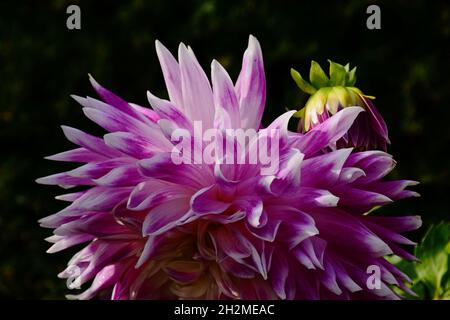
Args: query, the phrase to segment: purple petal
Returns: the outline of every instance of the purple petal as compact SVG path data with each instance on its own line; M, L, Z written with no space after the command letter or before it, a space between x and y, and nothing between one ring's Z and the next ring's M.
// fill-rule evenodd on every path
M319 233L319 231L315 225L314 219L309 215L291 207L285 206L272 206L267 209L269 216L283 220L279 232L280 236L280 240L286 243L289 249L291 249L295 247L304 240Z
M218 196L218 192L217 188L213 185L202 189L201 189L196 193L193 196L191 200L191 206L192 210L196 213L205 214L210 214L221 213L230 207L231 203L224 202L220 200Z
M273 271L270 272L270 279L273 289L278 296L282 300L286 299L286 283L289 273L289 269L287 261L285 255L281 252L276 251L273 256L272 261L272 267L271 267Z
M255 236L260 239L270 242L273 242L277 236L279 228L282 222L281 220L275 219L268 219L268 220L264 226L256 228L249 224L246 224L247 229Z
M179 220L188 213L189 209L189 198L179 198L165 202L150 210L145 219L142 227L144 235L153 235L153 236L161 234L171 229L176 226Z
M324 257L325 249L327 245L327 242L317 237L311 237L306 239L299 244L293 251L294 254L299 261L309 269L313 269L317 268L324 269L323 261Z
M390 143L390 141L388 135L388 131L386 123L377 109L373 104L370 99L361 96L362 99L365 103L368 111L370 115L370 120L377 133L389 143Z

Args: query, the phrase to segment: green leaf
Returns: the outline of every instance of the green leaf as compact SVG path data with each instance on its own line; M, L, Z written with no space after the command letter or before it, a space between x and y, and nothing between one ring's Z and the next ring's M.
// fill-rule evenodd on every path
M302 108L293 114L293 117L298 118L304 118L306 109L306 107L304 107Z
M422 261L416 267L416 271L418 276L418 280L422 281L427 287L432 294L433 298L440 298L444 292L446 285L442 281L448 269L448 258L449 256L448 249L450 241L450 223L442 223L436 226L433 226L429 229L422 242L416 249L416 256Z
M330 64L330 85L339 86L345 86L346 72L346 71L345 67L341 65L330 60L328 60Z
M356 81L356 71L357 67L354 67L351 71L346 74L346 86L353 87L355 85Z
M347 73L348 72L349 72L350 65L348 62L344 67Z
M299 72L292 68L291 69L291 75L294 80L299 88L306 93L313 95L317 90L309 83L302 78Z
M329 79L321 67L317 62L313 61L311 61L310 76L310 81L313 86L318 89L322 88L323 87L327 87L329 84Z

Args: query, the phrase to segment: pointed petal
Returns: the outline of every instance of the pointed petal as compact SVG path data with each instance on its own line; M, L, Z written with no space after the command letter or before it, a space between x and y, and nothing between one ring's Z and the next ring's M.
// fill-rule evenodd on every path
M85 148L78 148L63 152L53 155L45 157L45 159L50 160L56 161L73 162L77 162L86 163L90 162L103 161L107 159L106 157L100 154L92 152L92 151Z
M118 151L106 146L103 140L97 137L95 137L75 128L70 127L66 126L60 126L63 130L64 134L69 141L73 143L83 147L87 149L105 156L109 158L115 157L123 155Z
M184 44L180 44L179 49L179 59L183 97L185 113L192 121L202 121L203 128L207 129L213 127L214 113L214 103L212 91L209 81L193 53L187 49Z
M180 128L184 128L192 131L192 123L187 119L185 115L170 102L166 100L161 99L155 96L148 91L147 92L147 96L150 103L153 108L158 114L162 119L167 119L173 122Z
M327 120L311 129L310 131L303 135L292 135L293 147L297 148L308 157L310 157L326 147L334 143L342 137L349 129L358 115L363 109L359 107L347 107L338 112Z
M213 88L215 107L220 108L225 110L230 119L231 128L241 128L240 121L239 106L234 87L232 82L228 74L224 68L214 59L211 65L211 76Z
M241 123L243 128L250 128L259 129L266 99L266 86L263 60L261 48L257 39L250 34L248 47L244 54L242 68L236 86L237 97L239 102L240 108Z
M170 182L181 184L194 187L209 185L211 185L211 180L212 176L208 177L208 174L204 171L200 165L190 164L175 164L171 157L171 153L163 153L155 155L151 158L142 160L138 162L141 171L145 176L164 180Z
M144 235L153 235L151 236L159 235L171 229L176 226L178 222L184 215L188 213L189 209L189 198L180 198L165 202L154 208L155 209L150 210L145 219L142 227Z
M217 192L218 192L216 187L213 185L208 187L201 189L193 195L191 202L191 206L192 210L196 213L205 214L215 214L223 212L230 207L231 203L227 203L219 200Z
M170 100L177 109L182 110L184 109L183 101L181 80L180 69L177 61L165 46L161 44L157 39L155 43L157 55L160 63L169 96Z

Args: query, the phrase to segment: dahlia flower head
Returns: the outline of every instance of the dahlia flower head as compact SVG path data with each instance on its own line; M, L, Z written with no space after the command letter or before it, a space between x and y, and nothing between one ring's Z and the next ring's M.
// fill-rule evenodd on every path
M234 84L224 68L215 60L211 65L211 81L202 69L191 48L180 43L177 60L158 40L155 46L170 99L166 100L147 93L152 109L127 102L100 85L91 77L91 83L102 101L89 97L72 96L81 105L86 116L109 132L100 138L71 127L62 126L65 135L77 148L48 157L51 160L82 163L78 168L38 179L39 183L77 189L56 198L70 203L63 210L40 220L40 226L53 229L53 235L47 239L52 245L47 252L53 253L75 246L82 246L58 277L68 279L69 289L83 287L83 292L66 297L73 299L105 298L118 299L399 299L400 295L394 286L411 293L407 285L409 278L386 260L385 256L393 254L406 259L415 259L403 246L415 244L400 234L418 228L422 222L418 216L384 217L366 213L375 207L418 194L405 188L416 183L408 180L387 181L383 178L394 168L395 162L390 155L382 151L358 151L348 147L330 151L329 147L345 136L357 117L365 111L359 107L345 107L304 133L291 132L286 128L294 111L285 112L264 129L261 124L266 95L266 85L261 48L256 38L250 36L238 79ZM181 154L171 138L176 129L191 133L200 121L203 130L217 129L213 144L230 140L229 129L255 130L256 134L243 142L246 152L240 155L232 154L232 158L252 156L259 141L266 140L268 146L278 145L279 160L274 172L263 172L261 161L230 163L216 155L212 163L190 161L195 154L204 151L205 146L194 146L191 153L182 151L182 163L173 162L173 153ZM367 287L367 267L377 265L381 271L380 286L374 290Z
M310 95L304 107L297 112L295 116L301 118L298 124L298 132L306 132L316 125L321 123L340 110L347 107L359 106L366 111L360 114L355 120L347 133L338 140L335 145L329 145L332 149L350 147L363 151L375 149L386 151L387 146L390 142L388 135L388 130L384 120L379 112L372 102L375 97L363 94L363 92L355 86L356 80L356 67L350 70L350 64L344 66L329 60L330 67L329 72L329 78L317 62L312 61L309 76L311 81L304 80L298 71L291 69L291 75L294 80L302 91Z

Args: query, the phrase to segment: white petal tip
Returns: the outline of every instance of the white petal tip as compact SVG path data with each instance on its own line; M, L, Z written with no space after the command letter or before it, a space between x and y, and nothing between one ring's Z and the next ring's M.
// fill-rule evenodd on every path
M90 73L88 73L89 81L90 81L92 86L95 88L101 87L100 86L99 84Z

